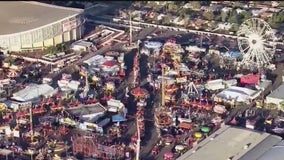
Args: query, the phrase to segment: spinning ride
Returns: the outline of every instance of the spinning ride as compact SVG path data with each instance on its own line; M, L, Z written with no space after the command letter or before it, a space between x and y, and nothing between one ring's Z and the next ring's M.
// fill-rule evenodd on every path
M239 49L243 56L243 59L241 63L248 66L249 65L253 65L259 68L260 67L264 67L269 65L272 58L273 58L276 48L276 46L274 42L276 38L274 33L272 29L268 24L268 23L261 19L257 18L251 18L242 23L238 32L237 33L237 38Z
M10 70L8 74L7 75L8 78L14 78L18 76L18 75L17 71L13 70Z
M148 91L145 89L138 87L134 89L131 91L131 94L136 98L146 98L147 94L148 96Z

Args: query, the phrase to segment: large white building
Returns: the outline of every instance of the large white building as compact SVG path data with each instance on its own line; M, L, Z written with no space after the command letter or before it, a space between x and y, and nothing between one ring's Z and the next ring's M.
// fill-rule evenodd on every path
M266 98L266 103L269 103L276 104L278 108L283 110L283 108L281 106L282 103L284 103L284 76L282 76L282 84L277 88L270 93Z
M16 51L37 49L41 49L45 47L51 46L65 42L82 38L83 29L83 25L84 21L81 14L84 11L81 9L70 8L58 6L37 2L27 1L28 2L20 1L15 2L11 1L4 1L0 3L0 44L1 50L12 51Z
M259 132L252 130L245 129L227 126L223 126L217 131L201 142L188 151L176 160L283 160L283 147L281 147L281 137L280 137L263 132Z

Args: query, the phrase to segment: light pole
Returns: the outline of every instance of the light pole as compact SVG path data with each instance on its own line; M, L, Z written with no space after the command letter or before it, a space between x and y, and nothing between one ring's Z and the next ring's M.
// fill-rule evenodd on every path
M138 124L139 121L137 117L136 121L137 131L137 137L136 152L136 160L139 160L140 156L140 141L141 143L140 131L139 122Z
M129 22L130 28L129 33L130 31L129 40L129 45L133 44L132 43L132 15L131 14L133 13L129 12Z
M65 149L66 159L68 156L68 150L67 146L67 142L66 140L64 144L65 145Z

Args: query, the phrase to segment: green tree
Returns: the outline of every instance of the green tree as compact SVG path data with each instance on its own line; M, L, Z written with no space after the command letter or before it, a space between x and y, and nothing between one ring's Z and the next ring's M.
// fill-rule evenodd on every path
M178 7L176 4L172 3L167 3L167 11L177 11Z
M179 15L177 16L182 16L187 13L186 10L187 9L180 9L181 10L178 10L177 14Z
M12 65L14 62L14 58L11 56L9 56L5 58L4 61L5 63L9 63L9 65Z
M279 108L282 112L284 109L284 101L280 102L280 104Z
M284 7L284 1L278 1L279 5L277 6L281 7Z
M160 7L159 6L156 2L157 1L152 1L146 5L149 6L151 9L156 10Z
M189 17L191 16L188 16L184 18L185 23L184 21L184 26L186 29L189 23L190 19Z
M230 27L230 31L235 32L237 32L239 28L240 27L236 24L233 24L231 28Z
M193 12L189 9L182 9L178 11L178 16L182 18L189 18L190 19L191 18L191 14L189 13Z
M62 42L61 44L57 44L56 47L56 52L60 52L64 51L64 44Z
M229 15L228 22L233 23L239 23L239 18L238 14L236 10L232 10Z
M240 15L241 23L248 19L252 17L252 13L250 12L244 11L240 13Z
M174 1L174 4L180 7L186 4L186 2L184 1Z
M171 20L169 15L166 15L163 17L163 21L162 19L163 24L168 25L171 23Z
M268 20L269 24L274 28L278 28L283 21L284 21L284 17L283 12L279 12L281 13L273 13L272 17Z
M208 12L204 12L203 15L206 19L210 21L211 20L213 20L214 16L212 12L210 11L206 11Z
M194 1L190 2L190 3L193 9L200 9L201 5L200 6L200 1Z
M56 47L52 46L50 46L46 48L45 51L46 54L52 54L56 52L56 50L57 52Z
M221 15L221 20L222 22L226 22L228 17L228 12L223 12L222 10Z
M234 2L232 7L235 8L242 7L244 5L240 2L236 1Z
M214 20L220 22L222 19L221 15L215 15L214 18Z

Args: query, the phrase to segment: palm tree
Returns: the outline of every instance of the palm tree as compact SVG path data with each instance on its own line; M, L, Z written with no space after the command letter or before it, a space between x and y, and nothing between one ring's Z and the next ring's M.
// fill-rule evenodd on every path
M280 103L279 108L282 112L284 109L284 101L283 101L281 102Z
M266 108L270 109L271 110L277 109L277 105L273 103L268 103L267 105L266 103Z

